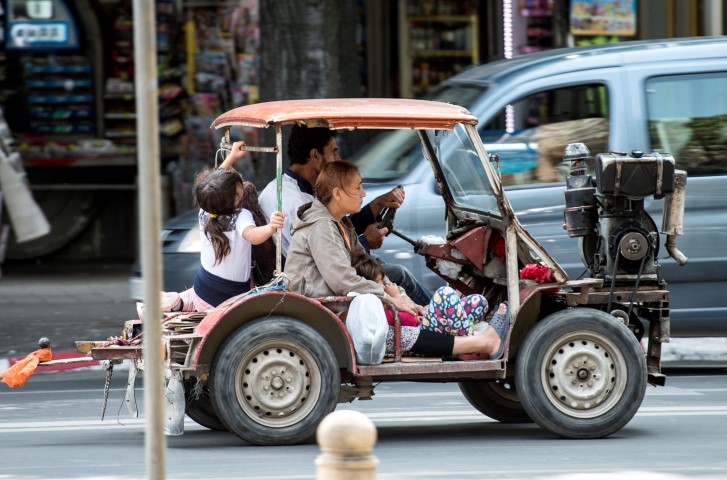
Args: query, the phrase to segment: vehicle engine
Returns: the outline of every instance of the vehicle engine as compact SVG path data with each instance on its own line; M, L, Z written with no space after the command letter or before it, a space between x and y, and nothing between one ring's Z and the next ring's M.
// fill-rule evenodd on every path
M571 170L566 182L564 226L570 237L579 237L581 259L592 277L618 284L661 282L658 263L659 241L659 228L645 209L645 199L652 196L656 199L665 198L664 215L661 231L667 235L666 250L681 266L688 260L676 247L675 237L682 232L686 177L686 172L675 169L674 157L670 154L633 151L629 154L617 152L597 154L595 158L595 175L587 174L586 160L590 159L590 153L583 143L567 145L563 161L571 161Z

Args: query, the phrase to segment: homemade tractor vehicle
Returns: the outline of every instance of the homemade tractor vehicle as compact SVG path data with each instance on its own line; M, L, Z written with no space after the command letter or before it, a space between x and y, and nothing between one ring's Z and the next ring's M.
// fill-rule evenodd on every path
M660 363L662 344L669 341L669 290L658 269L659 229L644 209L645 197L665 198L663 226L668 254L681 264L687 260L676 248L675 239L682 231L686 173L674 169L674 159L667 154L609 153L595 155L595 176L586 173L587 150L580 143L566 147L564 159L572 165L565 192L565 225L568 235L578 238L587 277L573 281L517 220L503 190L494 159L489 157L476 130L477 119L461 106L421 100L375 99L322 99L260 103L231 110L218 117L211 126L224 132L224 142L229 144L232 127L274 128L277 145L243 147L276 156L278 180L282 173L282 127L295 124L336 129L401 129L420 138L424 158L431 164L447 211L440 240L412 239L414 250L425 258L427 266L464 294L482 293L493 306L507 299L512 321L503 358L495 360L421 359L412 362L398 347L393 357L377 365L359 365L345 323L327 306L349 302L347 297L308 298L285 290L282 276L272 280L269 286L234 298L207 313L167 313L162 319L130 320L118 342L78 342L91 358L115 363L131 361L128 403L133 414L133 380L143 367L143 328L162 328L168 408L167 433L182 434L184 414L210 429L231 431L247 442L262 445L294 444L311 440L320 421L341 402L372 398L379 381L457 382L466 399L482 413L500 422L534 422L556 435L569 438L599 438L613 434L629 422L642 403L647 383L665 385ZM529 265L548 273L535 281L520 274Z

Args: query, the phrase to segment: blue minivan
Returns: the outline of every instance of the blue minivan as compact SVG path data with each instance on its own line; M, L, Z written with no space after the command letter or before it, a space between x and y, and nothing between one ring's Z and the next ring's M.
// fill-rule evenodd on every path
M688 171L684 235L678 237L677 246L690 260L681 268L661 248L659 254L663 277L669 282L672 336L727 336L727 254L722 250L727 244L727 38L700 38L630 42L541 52L473 67L443 82L429 98L463 105L481 120L478 127L489 154L498 154L500 171L510 201L521 223L575 279L585 272L588 259L579 258L578 238L570 238L563 228L565 180L571 164L562 162L563 151L568 143L585 142L592 155L608 152L660 152L673 154L677 168ZM413 239L427 235L444 236L444 205L414 132L394 131L378 135L351 159L361 166L369 200L401 183L406 191L406 200L395 216L395 230ZM199 260L199 235L196 229L196 212L189 212L167 222L163 233L164 289L179 291L191 285ZM389 235L382 248L374 252L386 261L405 265L431 289L441 285L441 280L424 265L423 258L415 254L411 245L395 235ZM663 200L645 199L652 218L661 218ZM139 299L140 283L138 268L131 280L132 296Z
M589 260L579 258L578 238L570 238L564 228L564 188L570 165L561 161L567 143L585 142L592 155L608 152L659 152L672 154L677 168L688 171L684 234L677 239L677 247L690 259L683 268L667 257L662 234L660 264L671 293L671 327L673 336L727 336L727 121L727 38L703 38L645 41L554 50L476 66L442 83L430 98L463 105L481 120L478 127L489 154L498 154L501 174L511 203L521 223L575 279L583 273ZM379 135L353 158L362 168L369 199L401 183L406 191L406 201L396 214L395 229L411 239L427 235L443 235L444 206L430 168L423 159L415 133L397 132ZM386 261L406 265L431 288L441 284L407 242L391 234L376 253ZM663 200L646 199L648 212L656 219L661 218Z

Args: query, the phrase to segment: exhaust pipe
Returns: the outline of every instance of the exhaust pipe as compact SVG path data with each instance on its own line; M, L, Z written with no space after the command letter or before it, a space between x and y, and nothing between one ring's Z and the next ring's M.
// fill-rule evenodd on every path
M676 236L683 234L683 222L685 206L687 173L682 170L675 170L674 177L674 193L666 194L664 206L663 221L661 232L667 235L665 246L667 251L672 258L681 266L685 265L689 259L676 248Z

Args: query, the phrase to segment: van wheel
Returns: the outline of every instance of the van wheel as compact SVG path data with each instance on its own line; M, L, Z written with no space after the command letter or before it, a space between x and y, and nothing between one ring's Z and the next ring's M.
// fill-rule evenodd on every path
M200 425L211 430L220 431L228 430L220 420L215 412L210 396L208 386L199 381L196 377L192 377L183 381L185 393L185 412L187 416Z
M494 420L504 423L528 423L533 422L523 408L519 398L513 378L510 377L493 381L479 381L459 382L459 388L468 402L480 412Z
M647 383L646 360L637 340L627 327L607 313L589 308L572 308L549 315L534 327L521 345L516 366L516 381L523 407L533 420L542 427L559 436L580 439L605 437L619 430L630 421L642 403Z
M340 372L336 358L329 344L315 329L301 322L290 318L275 316L253 321L237 329L223 344L217 353L211 370L210 387L212 402L227 428L248 443L260 445L289 445L313 440L319 422L336 407L341 386Z

